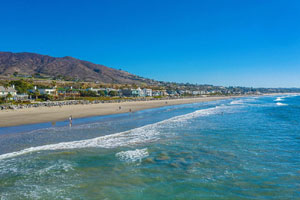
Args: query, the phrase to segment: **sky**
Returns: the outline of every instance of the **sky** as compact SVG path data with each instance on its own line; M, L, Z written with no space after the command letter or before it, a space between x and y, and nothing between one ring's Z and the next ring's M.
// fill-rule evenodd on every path
M32 52L57 57L70 56L95 63L104 65L156 80L229 86L270 87L300 87L300 1L296 0L205 0L96 0L42 0L0 0L0 51L21 52Z

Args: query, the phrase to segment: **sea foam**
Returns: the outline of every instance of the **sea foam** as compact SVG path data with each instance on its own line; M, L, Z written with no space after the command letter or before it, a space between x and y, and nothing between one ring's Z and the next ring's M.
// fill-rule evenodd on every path
M243 100L234 100L229 103L232 105L236 105L239 104L237 105L243 104Z
M147 150L147 148L143 148L145 149L139 149L126 151L122 151L116 154L116 158L117 156L120 160L124 161L129 162L141 161L144 158L148 156L149 156L149 154Z
M245 98L231 101L230 104L233 105L240 105L252 103L258 100L256 99L258 98L252 97L248 98Z
M284 99L284 97L278 97L273 101L283 101Z
M288 105L280 102L277 102L276 105L281 106L286 106Z

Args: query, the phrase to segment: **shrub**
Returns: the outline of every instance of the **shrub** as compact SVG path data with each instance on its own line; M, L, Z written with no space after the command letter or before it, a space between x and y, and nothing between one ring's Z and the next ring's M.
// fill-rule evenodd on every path
M85 97L97 97L98 96L96 92L88 90L89 91L80 91L80 96Z

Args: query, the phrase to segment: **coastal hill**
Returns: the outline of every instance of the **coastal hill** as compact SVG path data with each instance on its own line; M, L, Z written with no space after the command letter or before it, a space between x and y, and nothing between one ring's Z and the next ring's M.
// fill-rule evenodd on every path
M88 81L97 81L101 83L124 84L139 84L143 83L148 84L154 84L152 80L144 78L134 75L122 70L113 69L99 64L95 64L90 62L77 59L69 56L63 57L53 57L46 55L42 55L34 53L20 53L4 52L0 52L0 75L8 76L17 75L19 76L44 77L73 80Z

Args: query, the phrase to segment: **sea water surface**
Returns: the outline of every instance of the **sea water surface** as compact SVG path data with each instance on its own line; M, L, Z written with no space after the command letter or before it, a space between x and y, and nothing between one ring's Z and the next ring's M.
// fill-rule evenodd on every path
M211 102L172 106L112 116L75 119L73 127L68 127L67 122L59 122L53 126L46 124L33 125L0 129L0 200L47 199L51 200L60 199L102 199L106 200L167 199L300 199L300 96L294 95L277 96L249 97Z

